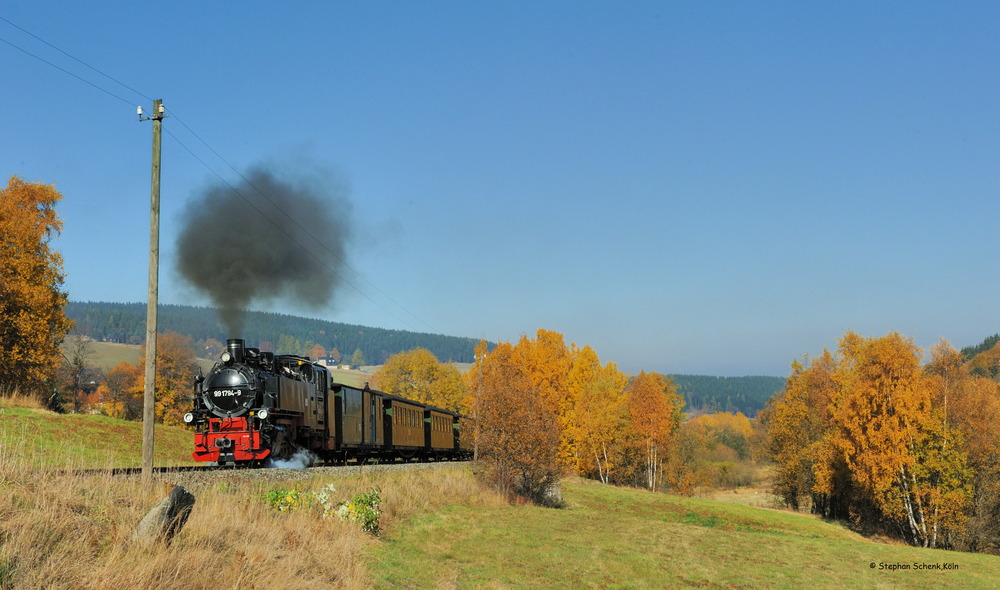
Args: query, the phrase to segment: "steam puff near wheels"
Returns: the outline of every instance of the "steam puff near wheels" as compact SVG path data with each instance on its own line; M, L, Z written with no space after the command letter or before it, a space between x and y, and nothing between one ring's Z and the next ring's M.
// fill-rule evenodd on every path
M311 466L319 460L318 456L311 452L305 449L298 449L291 458L286 460L274 459L269 459L263 467L281 469L305 469Z
M370 389L367 385L362 389L335 382L326 367L298 355L278 355L246 347L242 339L230 339L220 359L206 375L200 375L195 379L193 408L185 417L186 422L195 426L193 457L198 461L243 464L262 464L268 461L274 466L308 465L318 461L335 461L454 460L470 458L472 453L472 431L470 419L457 413Z

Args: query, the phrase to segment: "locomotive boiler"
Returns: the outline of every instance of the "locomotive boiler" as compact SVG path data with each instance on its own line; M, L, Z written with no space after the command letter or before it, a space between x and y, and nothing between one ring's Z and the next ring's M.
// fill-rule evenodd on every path
M471 455L471 429L467 427L468 419L453 412L373 390L368 387L358 388L335 382L327 368L303 356L274 354L247 347L242 339L230 339L220 359L207 374L195 378L193 410L184 416L184 421L195 428L193 457L199 461L222 463L260 463L270 459L288 459L302 448L327 461L437 460L463 459Z

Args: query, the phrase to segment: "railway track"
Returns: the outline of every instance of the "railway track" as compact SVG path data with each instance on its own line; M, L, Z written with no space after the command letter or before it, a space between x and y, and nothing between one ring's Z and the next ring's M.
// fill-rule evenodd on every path
M160 467L152 469L152 477L157 480L168 481L176 483L217 479L232 476L244 479L279 480L298 479L315 475L345 476L399 470L436 469L468 465L470 462L456 461L445 461L441 462L398 462L386 463L314 465L307 467L284 467L219 465L204 465ZM60 473L67 475L86 476L105 476L131 478L141 477L142 468L115 468L113 469L92 469L65 471Z

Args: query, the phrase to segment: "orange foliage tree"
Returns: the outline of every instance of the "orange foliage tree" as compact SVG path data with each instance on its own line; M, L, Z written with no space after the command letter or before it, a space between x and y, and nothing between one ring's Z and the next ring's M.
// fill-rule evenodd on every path
M537 503L545 503L547 491L557 482L561 474L556 458L560 431L555 415L541 397L520 357L509 343L501 343L489 354L485 355L485 344L481 343L477 350L477 362L470 380L476 384L472 409L476 424L476 447L477 461L485 467L483 472L492 484L508 496L520 496Z
M314 360L326 357L327 353L326 349L320 344L314 344L308 352L309 357Z
M828 443L824 437L831 427L829 404L836 387L833 378L836 363L830 351L824 351L822 355L808 361L808 365L795 361L783 392L773 400L761 417L766 429L768 449L776 463L775 491L791 508L798 509L802 498L811 494L813 510L829 517L830 504L824 492L829 486L817 486L815 476L817 457Z
M121 362L118 366L107 372L97 391L100 407L103 412L112 417L128 420L140 420L142 416L144 388L143 377L143 366L131 364L127 362Z
M894 332L882 338L864 339L849 331L840 341L841 366L834 376L837 388L833 401L833 421L836 425L835 444L844 459L863 500L876 508L879 513L892 519L905 519L914 538L920 537L926 523L914 471L916 446L921 443L930 419L930 386L921 369L919 351L911 341Z
M629 384L625 393L625 402L628 410L632 430L636 436L636 440L643 453L646 485L650 490L657 490L662 484L662 465L683 417L682 408L684 403L673 381L657 373L640 372Z
M464 413L468 410L465 404L466 392L464 383L458 369L452 365L440 363L433 353L423 348L420 348L394 355L375 373L374 386L383 392L404 397L450 410Z
M183 425L183 414L190 408L194 377L198 370L193 347L193 339L171 331L158 335L157 341L157 359L156 366L154 415L156 420L165 424ZM137 386L141 392L144 387L143 380L144 369L139 369ZM144 355L139 359L138 367L145 367L145 359Z
M55 211L55 205L62 197L52 185L28 183L15 176L10 178L7 187L0 190L0 359L0 382L41 396L51 394L56 369L60 364L60 344L73 324L63 313L68 297L62 289L64 277L61 256L50 248L50 241L61 231L62 225Z
M560 440L560 463L567 466L574 465L572 447L567 437L572 419L573 405L568 395L567 380L572 363L572 349L565 344L563 335L554 331L539 329L534 340L523 335L515 347L515 351L530 380L551 413L556 416L560 431L563 435Z

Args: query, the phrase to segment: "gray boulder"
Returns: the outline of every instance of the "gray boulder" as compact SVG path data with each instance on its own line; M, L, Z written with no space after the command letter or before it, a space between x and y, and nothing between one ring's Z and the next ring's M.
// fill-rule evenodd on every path
M133 535L133 539L139 542L147 544L159 542L169 544L174 536L183 528L195 504L195 496L182 486L178 485L173 487L168 496L163 499L146 514L140 522Z

